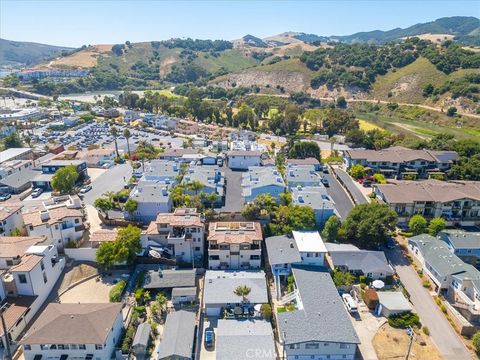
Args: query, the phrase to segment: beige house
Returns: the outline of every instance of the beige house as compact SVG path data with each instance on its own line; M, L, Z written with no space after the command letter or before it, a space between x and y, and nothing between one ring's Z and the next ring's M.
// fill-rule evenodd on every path
M263 238L260 222L212 222L209 226L209 234L207 239L208 245L208 269L220 269L224 270L229 269L259 269L261 265L261 245Z

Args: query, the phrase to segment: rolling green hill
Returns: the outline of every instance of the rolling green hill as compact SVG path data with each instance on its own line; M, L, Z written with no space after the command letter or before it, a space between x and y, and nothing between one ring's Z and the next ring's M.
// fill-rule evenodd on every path
M18 65L29 66L44 62L49 59L59 56L63 51L71 51L75 49L71 48L63 47L27 42L22 42L0 39L0 65L12 65L16 66Z

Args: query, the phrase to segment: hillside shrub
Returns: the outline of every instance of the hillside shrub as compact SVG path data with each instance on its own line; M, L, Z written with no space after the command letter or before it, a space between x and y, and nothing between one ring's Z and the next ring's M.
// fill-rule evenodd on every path
M121 297L125 288L127 284L125 280L121 280L115 284L110 290L109 295L109 301L112 302L119 302L121 301Z

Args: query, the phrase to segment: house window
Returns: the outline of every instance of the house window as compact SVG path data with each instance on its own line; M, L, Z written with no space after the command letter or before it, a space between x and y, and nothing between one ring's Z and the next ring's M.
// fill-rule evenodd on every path
M340 344L340 349L348 349L349 347L349 345L347 344Z
M9 266L13 266L13 261L11 260L6 260L6 265Z
M43 276L44 283L47 283L48 280L46 275L44 271Z
M79 223L79 219L75 219L74 221L76 225L77 224Z
M44 270L45 268L45 266L43 260L40 261L41 270Z
M59 229L58 225L55 225L55 230L58 230Z
M79 350L86 350L86 345L84 344L79 344L78 346Z
M24 345L24 350L28 351L31 350L31 345L27 344Z
M79 347L75 344L70 344L70 349L73 350L77 350L78 348Z
M103 345L99 344L96 344L95 347L96 350L102 350L103 349Z
M27 283L27 280L26 275L22 274L19 274L18 279L19 277L19 282L23 284Z
M305 349L317 349L319 348L319 344L317 343L308 343L305 345Z

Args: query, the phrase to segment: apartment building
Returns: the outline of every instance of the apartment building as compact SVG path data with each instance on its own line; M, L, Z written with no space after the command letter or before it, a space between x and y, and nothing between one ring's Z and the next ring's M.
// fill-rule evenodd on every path
M303 187L299 186L291 189L292 201L293 204L301 206L308 206L314 210L316 226L321 227L331 216L336 214L335 203L328 194L324 186L321 186L311 186Z
M114 149L91 149L93 150L88 150L83 159L87 162L87 166L94 167L113 166L116 154Z
M204 237L205 229L204 216L198 212L196 208L178 208L172 213L162 214L158 214L156 220L151 222L147 230L142 236L145 239L142 242L155 247L167 248L172 258L184 263L202 263L204 256Z
M207 238L208 246L208 265L209 269L257 269L261 267L261 245L263 238L260 222L211 222L209 226L209 233Z
M276 167L265 167L253 166L248 168L248 171L242 175L242 197L245 203L254 201L257 196L261 194L266 194L271 196L280 202L280 194L285 193L286 189L284 180Z
M76 184L82 184L85 180L89 178L87 168L87 164L85 160L51 160L46 163L42 164L42 173L35 177L32 181L32 186L35 188L42 188L48 190L52 190L51 182L56 171L62 168L72 165L75 167L79 175Z
M453 151L415 150L397 146L381 150L370 150L360 149L346 150L343 155L344 163L347 169L355 165L359 164L364 166L368 172L373 173L379 172L383 174L387 177L400 179L406 174L410 174L420 178L427 178L430 173L446 172L458 158L458 154Z
M216 206L220 206L224 203L225 195L225 178L224 173L214 166L210 166L190 165L185 174L181 183L186 186L186 192L190 195L197 195L201 193L208 194L216 194L219 196L213 205ZM200 189L189 189L188 185L193 182L198 182L204 186ZM212 205L205 200L205 205L210 206Z
M58 256L57 248L53 245L45 245L49 242L43 237L31 237L27 238L17 237L0 237L0 248L2 252L3 272L1 276L2 287L6 296L5 301L7 305L4 315L6 326L10 339L17 340L20 335L42 306L59 278L65 266L64 258ZM1 347L5 346L4 330L0 330Z
M314 165L298 165L288 164L286 170L286 178L287 186L290 191L294 188L301 187L312 187L323 186L320 175L315 171Z
M52 359L82 359L97 360L112 359L123 330L122 304L117 303L109 304L82 304L52 303L47 306L22 339L22 343L25 360Z
M254 166L261 166L261 157L262 153L260 151L236 150L227 152L227 161L229 169L238 170L248 170L249 167Z
M412 215L419 214L427 218L440 217L444 218L448 225L475 226L480 223L480 182L476 181L449 181L447 182L431 179L422 181L392 181L387 184L377 184L373 186L373 190L377 198L386 203L389 207L397 212L400 223L407 223L409 219Z
M134 200L138 203L137 209L133 214L125 213L126 218L132 217L135 221L139 221L145 224L155 220L159 213L168 213L171 211L173 204L170 198L169 190L170 186L161 181L140 181L130 194L130 198Z

